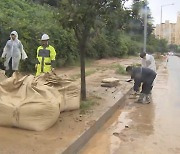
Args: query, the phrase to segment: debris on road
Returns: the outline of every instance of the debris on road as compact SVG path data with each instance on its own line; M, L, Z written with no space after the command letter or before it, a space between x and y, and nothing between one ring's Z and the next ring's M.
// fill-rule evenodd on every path
M112 78L107 78L102 80L102 82L101 86L104 87L114 87L118 86L119 82L119 79L111 77ZM106 91L107 91L107 90L106 89Z

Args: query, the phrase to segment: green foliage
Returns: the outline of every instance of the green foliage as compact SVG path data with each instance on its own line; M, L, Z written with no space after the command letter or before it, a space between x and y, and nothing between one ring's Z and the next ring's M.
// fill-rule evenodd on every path
M96 71L96 69L92 69L87 71L86 72L86 76L88 76L94 74Z
M141 9L144 5L144 1L135 2L132 10L125 10L123 6L124 0L117 1L117 0L100 1L82 0L78 1L70 0L60 0L62 1L54 0L5 0L0 2L0 37L1 35L0 44L0 50L1 52L6 43L9 38L9 35L12 30L16 30L19 34L19 38L22 42L29 58L25 62L21 62L20 69L24 71L35 72L34 66L36 61L36 52L37 48L40 44L40 38L43 33L47 33L50 37L50 44L54 46L57 52L56 63L57 67L65 65L76 65L77 61L79 62L79 47L82 46L86 34L87 37L87 41L85 45L86 57L95 58L118 57L129 55L136 55L143 49L143 16L140 16ZM150 34L153 28L150 21L151 17L150 12L148 16L149 21L148 26L147 52L158 52L162 53L172 49L180 52L180 48L176 46L167 46L167 41L156 39L154 35Z
M168 51L171 51L176 53L180 53L180 46L174 44L170 44L169 46L168 44Z
M180 44L178 47L177 45L177 49L176 52L179 53L180 53Z
M141 64L139 63L134 63L130 66L137 67L141 67Z
M129 40L127 45L128 47L128 55L138 55L138 54L141 50L142 43L136 41L130 40Z
M86 70L85 75L86 77L90 75L95 73L97 71L94 69L88 69L90 70ZM80 74L76 74L71 77L74 81L75 80L81 77L81 75Z
M54 7L58 6L58 0L33 0L31 1L36 2L40 4L48 4L52 6L56 6Z
M127 73L124 66L123 66L119 64L115 67L117 67L116 72L118 74L127 75Z
M87 53L85 54L89 57L96 58L105 58L110 56L111 47L109 45L109 41L108 41L106 36L102 33L103 34L100 34L92 39L88 44L87 49Z
M26 62L21 64L21 70L29 71L34 72L34 67L37 47L40 45L40 38L43 33L47 33L50 37L50 44L54 46L57 52L57 66L62 65L66 63L70 63L77 59L78 55L77 49L76 45L77 43L74 37L74 32L65 30L57 24L59 15L54 9L47 5L42 6L23 0L7 0L0 2L0 34L2 38L0 41L1 46L1 50L5 45L6 41L9 39L9 35L12 30L16 30L19 35L19 39L23 42L24 48L27 53L29 58Z
M80 108L80 112L81 114L85 114L87 111L88 110L97 103L95 101L94 99L88 99L90 100L82 101L81 100Z

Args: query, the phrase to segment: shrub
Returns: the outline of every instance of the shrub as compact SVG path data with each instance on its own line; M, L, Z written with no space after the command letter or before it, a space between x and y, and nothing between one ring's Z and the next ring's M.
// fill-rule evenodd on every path
M118 64L117 66L116 73L119 74L126 75L127 73L124 66Z

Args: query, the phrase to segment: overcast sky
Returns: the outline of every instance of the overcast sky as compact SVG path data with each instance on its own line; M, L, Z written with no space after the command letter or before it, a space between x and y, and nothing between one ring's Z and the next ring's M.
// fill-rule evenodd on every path
M152 15L153 19L154 17L154 23L152 24L158 24L160 23L161 15L161 6L163 5L167 5L169 6L163 6L162 9L162 22L166 21L164 20L169 20L170 22L175 23L177 19L177 15L179 11L180 13L180 0L148 0L149 4L148 7L149 5ZM168 4L172 4L172 3L175 5L168 5ZM128 5L131 3L130 1Z

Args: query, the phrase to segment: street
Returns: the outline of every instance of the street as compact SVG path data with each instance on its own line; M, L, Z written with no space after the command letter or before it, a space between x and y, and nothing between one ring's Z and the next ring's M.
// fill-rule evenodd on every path
M118 109L117 111L91 139L79 153L82 154L90 154L94 153L99 154L160 154L176 154L180 153L180 119L179 121L180 113L180 58L171 55L166 69L163 65L159 68L152 95L153 102L149 104L142 104L134 103L135 99L127 98L126 102L126 106L122 109Z

